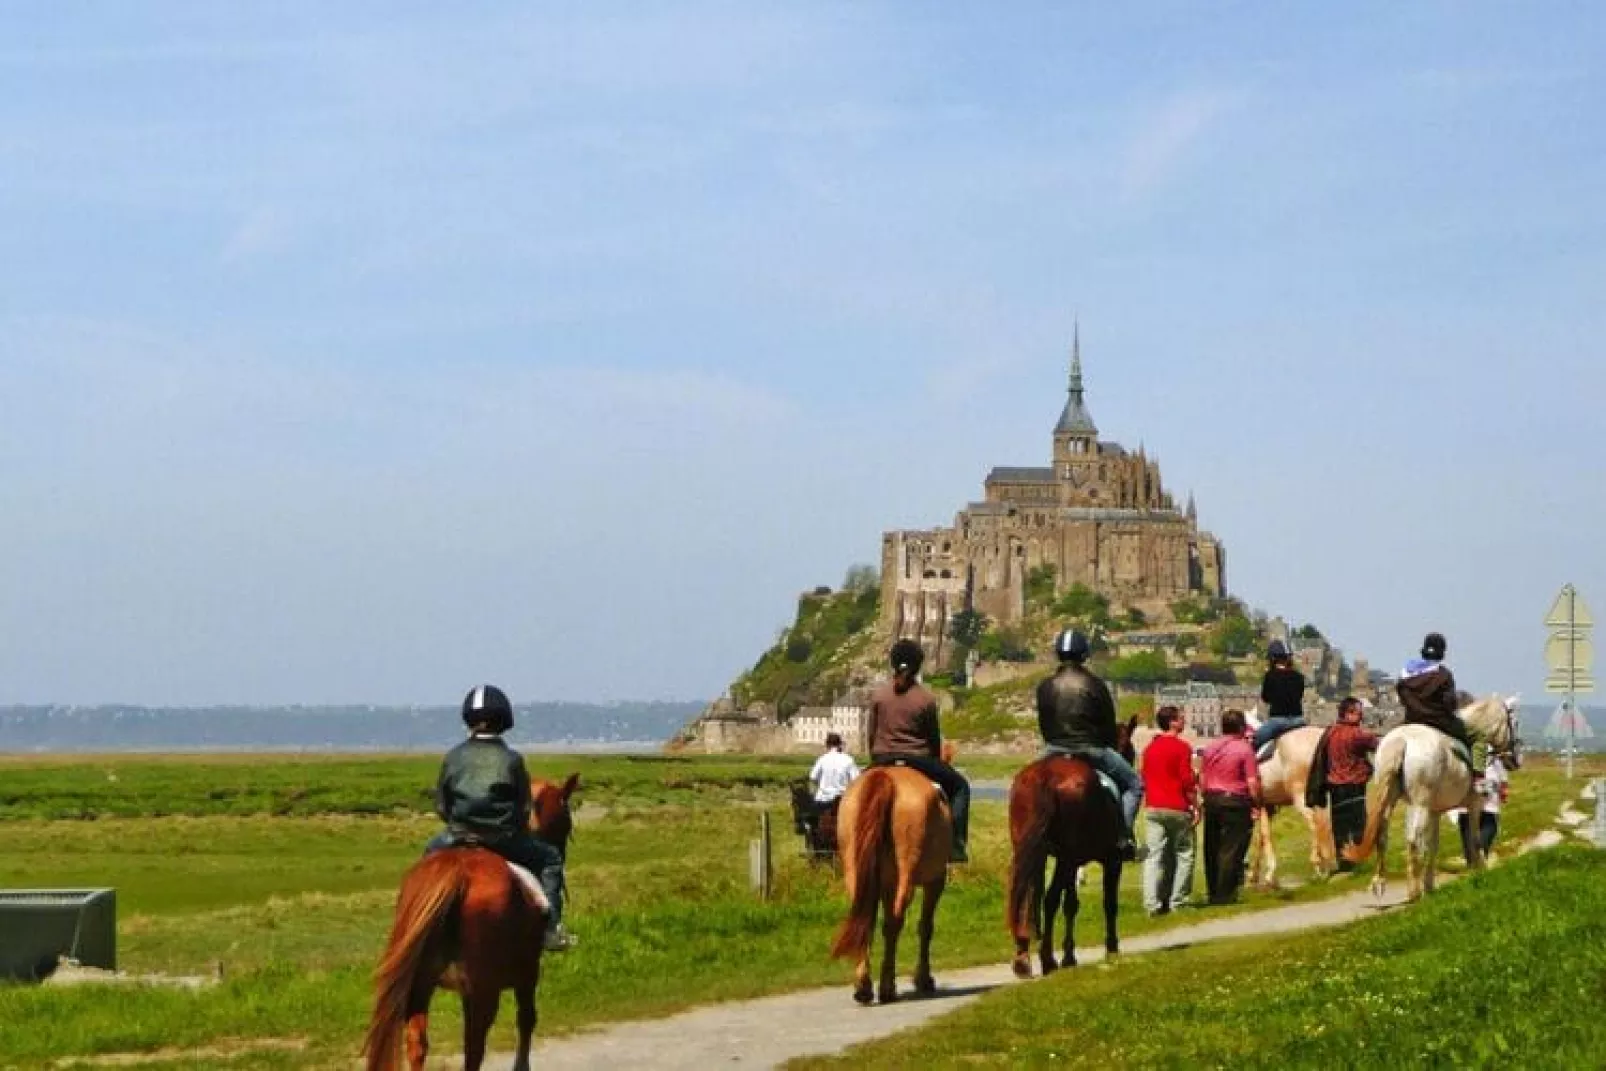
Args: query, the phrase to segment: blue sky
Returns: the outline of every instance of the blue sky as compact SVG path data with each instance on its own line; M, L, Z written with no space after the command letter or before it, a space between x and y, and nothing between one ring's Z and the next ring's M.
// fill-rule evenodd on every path
M1243 5L673 4L656 5L7 4L0 20L0 701L439 702L486 678L525 698L699 697L716 692L772 639L800 592L876 555L882 528L947 523L993 464L1042 464L1060 405L1071 322L1080 317L1091 408L1105 436L1145 446L1228 547L1229 586L1253 605L1321 624L1340 645L1392 667L1437 627L1465 685L1538 693L1544 609L1569 579L1606 612L1599 401L1606 386L1606 10L1590 4Z

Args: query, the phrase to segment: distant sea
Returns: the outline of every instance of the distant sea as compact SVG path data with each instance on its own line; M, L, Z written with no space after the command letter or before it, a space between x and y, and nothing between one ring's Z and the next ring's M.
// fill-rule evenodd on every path
M111 752L285 752L437 752L461 739L464 729L456 707L306 706L267 707L245 706L167 708L105 705L101 706L0 706L0 753ZM700 702L655 701L590 704L560 702L530 704L516 708L516 725L508 741L525 750L639 752L656 750L706 705Z

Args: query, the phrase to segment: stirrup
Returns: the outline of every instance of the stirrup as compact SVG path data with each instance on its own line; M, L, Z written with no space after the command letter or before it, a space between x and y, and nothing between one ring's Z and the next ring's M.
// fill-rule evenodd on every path
M570 950L578 945L578 939L564 927L561 924L547 928L543 937L543 952L564 952Z

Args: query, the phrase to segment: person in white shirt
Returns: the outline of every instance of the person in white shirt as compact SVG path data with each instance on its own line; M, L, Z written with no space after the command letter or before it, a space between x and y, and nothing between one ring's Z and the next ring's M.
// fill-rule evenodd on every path
M830 807L834 807L848 787L861 773L854 759L843 752L843 739L838 733L832 732L826 738L826 752L819 757L810 772L809 779L815 786L815 802L821 810Z
M1498 757L1490 753L1483 778L1476 787L1483 799L1478 832L1482 853L1487 859L1498 831L1500 811L1509 794L1509 778L1505 767ZM1462 837L1464 854L1470 863L1471 848L1468 812L1458 808L1453 812Z

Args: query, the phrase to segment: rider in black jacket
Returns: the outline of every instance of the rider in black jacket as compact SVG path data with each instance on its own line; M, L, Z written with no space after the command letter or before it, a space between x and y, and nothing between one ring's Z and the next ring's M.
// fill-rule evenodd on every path
M528 831L532 803L530 781L522 756L504 741L501 735L513 726L513 710L506 693L493 685L483 685L470 692L463 704L463 717L471 736L448 752L443 761L436 788L436 809L447 828L431 840L425 850L426 854L452 847L481 845L535 874L551 905L551 919L546 931L545 951L565 951L575 942L561 922L564 890L563 855L555 848Z
M1036 696L1039 726L1046 745L1044 754L1068 754L1083 757L1113 780L1120 790L1125 831L1121 844L1122 856L1128 860L1135 858L1134 824L1144 789L1139 775L1116 749L1116 707L1107 685L1084 667L1091 648L1087 637L1075 629L1065 629L1056 640L1055 649L1061 663L1058 672L1038 685Z

